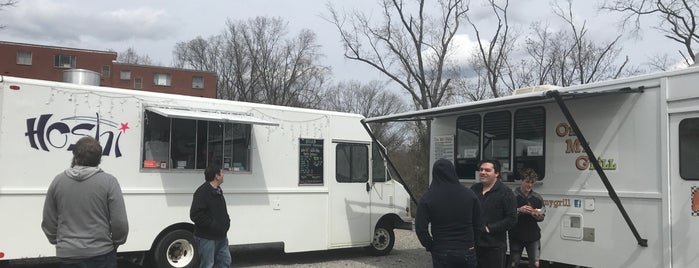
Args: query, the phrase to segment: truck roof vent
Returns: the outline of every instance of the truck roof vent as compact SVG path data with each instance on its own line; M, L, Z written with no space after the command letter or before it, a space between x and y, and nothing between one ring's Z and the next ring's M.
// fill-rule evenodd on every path
M100 73L88 70L82 69L68 69L63 71L63 82L78 84L99 86L101 77Z

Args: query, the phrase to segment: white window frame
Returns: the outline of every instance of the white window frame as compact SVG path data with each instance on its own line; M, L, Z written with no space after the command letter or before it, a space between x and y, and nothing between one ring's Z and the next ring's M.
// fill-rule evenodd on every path
M131 71L127 70L124 70L120 71L120 79L123 80L130 80L131 78Z
M32 64L32 52L30 51L18 51L17 53L16 64L21 65L26 65L31 66Z
M142 89L143 87L143 85L142 78L138 77L134 79L134 88L137 89Z
M195 89L203 89L204 87L204 78L201 76L193 76L192 79L192 88Z
M101 72L102 77L105 78L109 78L111 74L111 66L109 65L102 65Z
M166 73L154 73L153 76L153 84L157 86L171 86L171 75Z
M76 56L70 55L56 54L54 57L54 67L63 68L76 68Z

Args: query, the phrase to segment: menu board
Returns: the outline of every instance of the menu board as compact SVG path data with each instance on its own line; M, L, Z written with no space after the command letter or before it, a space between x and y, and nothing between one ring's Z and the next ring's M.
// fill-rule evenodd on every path
M434 160L442 159L446 159L454 163L454 135L446 135L444 136L437 136L433 137L434 155Z
M299 185L319 184L323 184L323 139L300 139L299 142L300 146L299 161Z

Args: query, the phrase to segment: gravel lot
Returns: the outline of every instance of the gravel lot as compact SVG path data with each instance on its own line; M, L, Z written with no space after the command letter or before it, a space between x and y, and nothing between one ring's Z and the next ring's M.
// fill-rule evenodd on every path
M285 254L281 248L236 246L232 247L233 267L324 267L329 268L338 267L377 267L386 268L431 267L431 256L419 243L413 231L395 230L396 240L393 251L388 255L379 257L371 256L361 248L356 248ZM55 268L59 266L55 263L41 263L14 264L9 267L24 268ZM140 268L141 266L121 261L118 268Z
M280 267L331 268L366 267L389 268L407 268L432 267L430 254L423 249L413 231L403 230L394 230L396 237L394 248L389 255L377 257L370 255L361 248L355 248L285 254L281 248L250 246L233 246L232 251L233 263L232 267ZM40 262L17 264L10 265L11 268L58 268L58 264L46 260ZM149 268L146 266L141 266L121 260L118 268ZM527 264L522 264L520 268L525 268Z
M369 255L361 248L342 249L334 250L312 252L284 254L280 249L257 249L233 248L233 267L349 267L371 267L392 268L423 267L431 267L431 255L420 245L414 232L405 230L395 230L396 240L393 250L389 255L377 257Z

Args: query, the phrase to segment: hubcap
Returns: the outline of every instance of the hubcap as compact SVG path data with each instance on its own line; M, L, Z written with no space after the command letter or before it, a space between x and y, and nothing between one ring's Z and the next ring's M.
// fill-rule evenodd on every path
M376 228L372 244L373 247L378 250L383 250L387 248L389 243L389 236L390 236L387 230L383 228Z
M188 240L184 239L177 239L171 243L168 247L167 254L167 259L170 265L174 267L184 267L190 264L194 257L194 248L192 244Z

